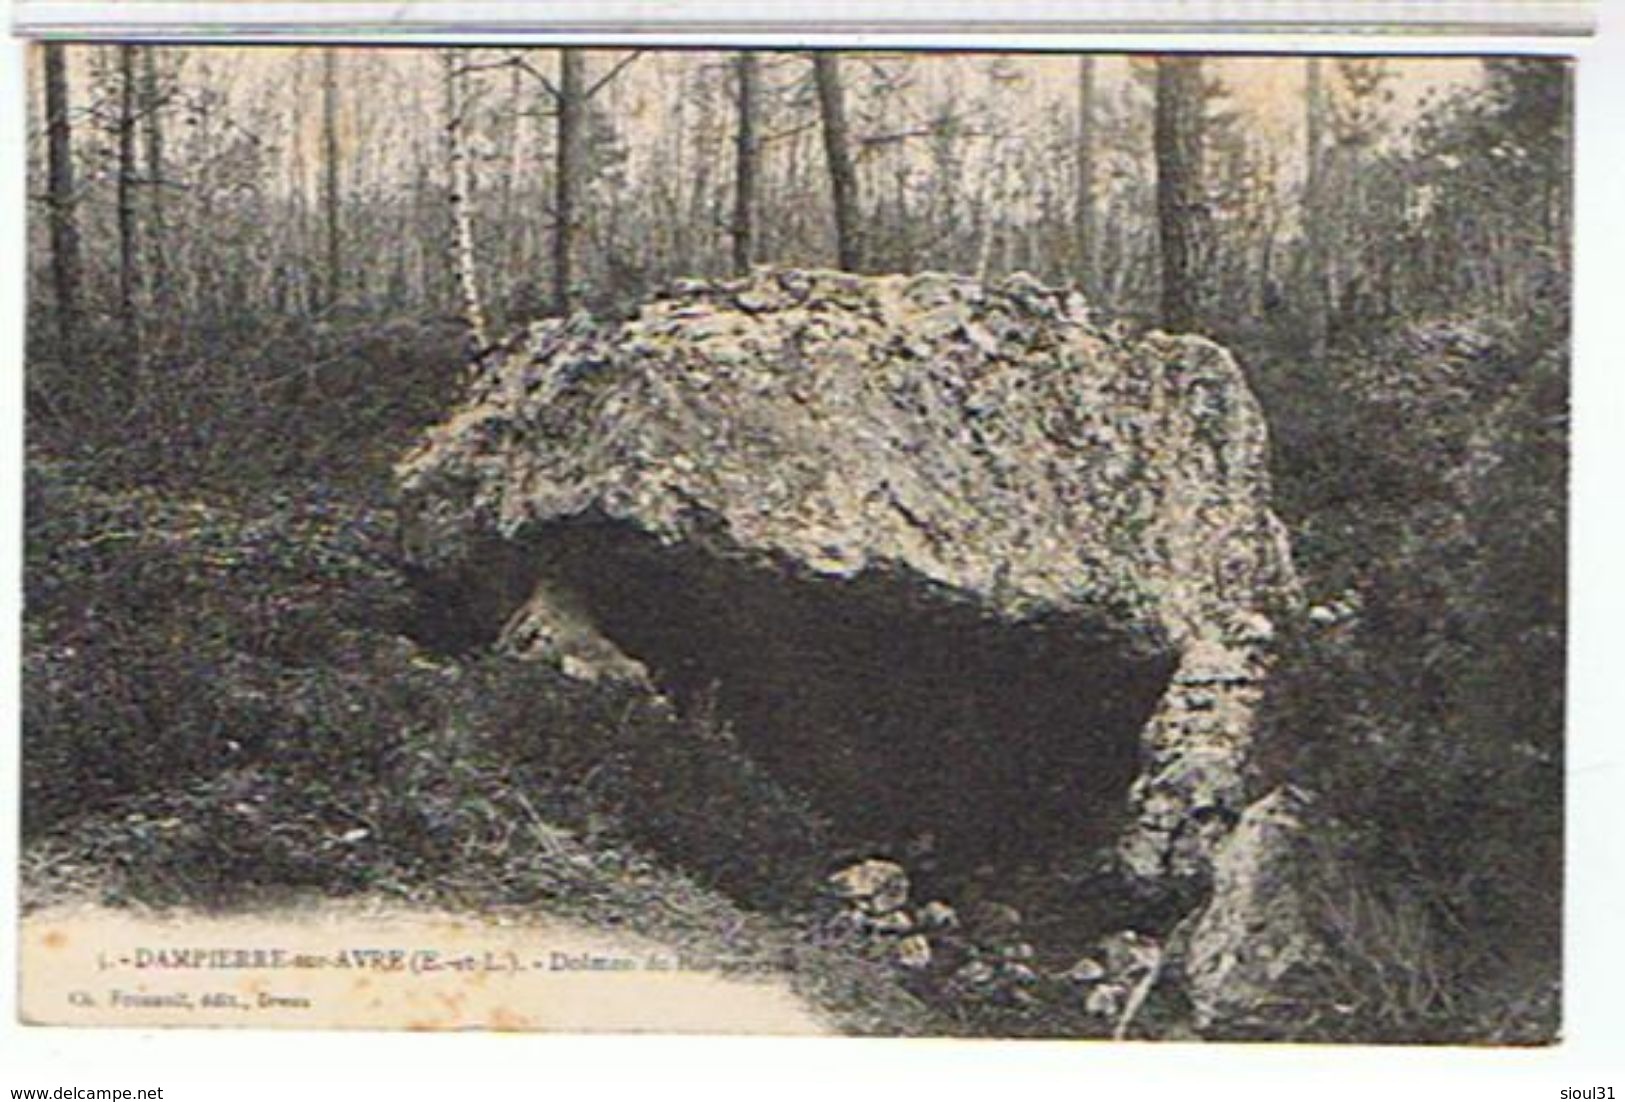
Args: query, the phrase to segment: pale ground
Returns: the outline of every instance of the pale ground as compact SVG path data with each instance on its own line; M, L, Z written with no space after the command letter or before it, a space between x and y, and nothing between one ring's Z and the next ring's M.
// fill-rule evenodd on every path
M476 917L372 901L323 904L261 914L225 916L115 909L92 904L59 905L28 914L21 927L21 1015L31 1024L456 1029L811 1034L834 1033L834 1026L772 970L778 962L741 958L735 963L759 969L753 977L725 977L713 961L696 961L672 945L550 917ZM282 952L278 967L237 954L255 950ZM206 968L176 955L205 951Z

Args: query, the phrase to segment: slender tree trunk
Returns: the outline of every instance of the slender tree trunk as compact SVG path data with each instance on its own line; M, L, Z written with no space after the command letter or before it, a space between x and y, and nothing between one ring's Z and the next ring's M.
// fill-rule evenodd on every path
M168 262L165 250L164 144L156 47L148 46L141 51L142 69L142 86L141 99L144 118L145 185L148 193L146 238L152 298L157 304L168 300Z
M1161 262L1161 318L1164 328L1177 332L1195 331L1199 326L1197 261L1204 201L1202 178L1202 125L1203 95L1201 61L1191 57L1164 55L1157 62L1154 144L1157 169L1157 204Z
M55 43L43 44L48 145L48 198L55 304L61 355L65 358L72 356L78 330L82 268L77 221L70 113L70 89L63 46Z
M222 305L222 254L217 235L206 232L190 235L192 246L188 256L190 302L187 307L192 311L218 313ZM189 125L195 128L197 148L208 151L205 156L212 158L215 154L216 107L206 98L198 105ZM207 228L216 225L216 190L214 172L205 166L203 179L195 191L199 223Z
M732 232L732 259L734 271L739 274L748 273L754 258L756 197L760 155L758 132L758 121L760 90L760 64L758 56L750 51L741 51L736 60L737 94L736 162Z
M1095 197L1094 106L1095 60L1091 55L1079 58L1078 89L1078 113L1076 143L1076 221L1078 269L1077 278L1086 296L1092 297L1098 292L1095 278L1096 260Z
M323 206L325 237L325 305L329 310L339 301L343 288L340 211L340 154L338 132L338 58L336 49L328 48L323 51L322 84L323 182Z
M292 220L291 235L297 260L289 265L290 303L305 318L320 309L319 274L310 260L313 245L308 174L305 143L298 138L306 132L308 103L310 98L307 94L308 74L307 55L301 54L292 75L295 83L290 130L288 175ZM188 235L177 235L177 241L183 243Z
M979 210L980 230L976 255L975 276L978 281L984 282L990 277L998 211L1004 210L1005 158L1003 142L995 142L995 147L990 155L994 163L988 170L981 187L977 205Z
M471 357L477 359L489 348L488 329L478 276L473 225L472 188L463 129L466 123L466 107L461 55L455 49L443 52L446 148L449 177L448 197L451 213L453 266Z
M137 165L136 146L136 103L135 46L118 46L119 106L116 137L117 153L116 204L119 261L118 282L118 315L125 348L134 354L138 348L136 305L136 291L138 279L136 202L135 198Z
M934 123L931 144L931 193L929 226L934 242L930 249L931 264L936 267L954 267L959 262L961 233L958 199L963 188L962 160L958 153L959 114L956 94L951 89Z
M864 261L864 246L860 212L858 181L851 156L839 58L837 54L826 52L815 55L814 64L825 152L832 192L839 268L848 271L861 271Z
M575 267L581 227L580 203L585 139L586 85L584 56L579 49L568 48L560 50L560 68L556 108L555 180L554 209L555 229L553 243L554 313L567 316L577 304Z
M1325 229L1323 137L1325 102L1323 60L1312 56L1306 63L1305 146L1305 186L1302 210L1306 267L1306 294L1311 361L1320 363L1325 356L1329 327L1330 293L1325 242Z
M501 265L505 278L501 287L492 289L502 305L501 314L505 322L511 320L527 270L522 254L523 234L516 229L520 224L520 216L516 208L516 197L519 185L525 178L523 151L525 147L525 91L520 68L514 66L509 75L508 102L509 119L507 123L505 160L507 166L501 177L499 210L500 226L514 228L504 235L500 252Z

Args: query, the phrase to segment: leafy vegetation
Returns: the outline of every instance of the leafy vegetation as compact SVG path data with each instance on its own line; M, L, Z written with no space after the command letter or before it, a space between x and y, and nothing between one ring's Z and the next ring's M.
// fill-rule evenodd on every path
M549 668L488 655L460 664L429 655L400 633L408 612L404 585L392 565L388 512L291 497L251 520L223 507L181 505L152 494L85 491L52 467L38 467L31 485L28 670L24 730L30 768L25 789L25 827L32 836L83 813L131 808L141 822L165 812L165 793L178 787L208 816L178 819L172 841L203 847L177 862L197 869L202 897L307 882L352 891L367 881L366 861L344 858L384 847L425 879L457 866L457 847L477 844L498 817L547 830L549 824L645 846L749 903L785 902L814 883L820 854L818 821L738 750L729 732L704 713L683 717L648 693L580 685ZM314 819L281 821L292 796ZM366 847L333 849L358 830ZM293 831L261 833L268 819Z

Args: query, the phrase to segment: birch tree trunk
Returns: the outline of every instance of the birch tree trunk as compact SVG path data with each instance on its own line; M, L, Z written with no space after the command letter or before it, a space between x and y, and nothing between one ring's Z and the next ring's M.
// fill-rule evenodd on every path
M500 181L499 219L502 226L515 228L504 236L500 253L501 284L492 288L500 306L499 313L505 318L512 314L520 286L527 271L523 252L524 234L517 229L521 222L515 201L520 182L526 177L524 160L526 115L524 108L525 95L520 68L515 67L509 70L508 117L506 128L505 170Z
M760 63L757 54L743 50L736 59L737 109L735 185L732 227L732 261L736 274L748 273L754 258L755 236L755 208L760 155L758 129L760 86Z
M1004 141L998 138L989 154L990 162L978 192L979 237L976 253L975 276L978 281L986 282L991 274L993 252L998 223L998 213L1006 208L1006 154Z
M814 57L815 76L825 152L833 199L838 265L843 270L857 272L863 268L864 253L858 182L851 156L839 57L835 53L823 52Z
M1154 145L1157 174L1157 205L1161 268L1161 318L1163 327L1174 332L1194 332L1199 326L1197 261L1204 199L1202 177L1202 121L1203 97L1201 60L1192 57L1165 55L1157 60Z
M162 95L159 82L156 47L148 46L141 51L142 71L141 99L144 128L144 180L148 195L146 236L151 295L154 302L161 305L169 300L168 273L165 236L165 215L164 142L162 126Z
M478 276L472 210L472 185L463 130L466 123L466 100L461 53L455 49L442 52L444 88L446 148L449 180L448 195L452 227L452 262L471 358L478 359L489 347L489 334Z
M48 202L52 258L52 277L61 356L71 357L79 324L82 264L75 207L76 203L70 113L70 87L63 45L55 43L43 44L48 148Z
M1078 268L1077 279L1086 297L1092 298L1096 292L1097 284L1095 273L1097 259L1095 217L1094 89L1095 79L1095 59L1089 55L1079 59L1076 152L1076 221Z

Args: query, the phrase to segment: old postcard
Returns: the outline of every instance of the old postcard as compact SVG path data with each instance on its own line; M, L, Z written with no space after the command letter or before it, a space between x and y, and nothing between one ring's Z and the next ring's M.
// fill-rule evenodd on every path
M1571 65L1563 58L120 45L37 45L31 57L21 1008L33 1024L722 1032L1511 1044L1556 1040L1560 1008L1571 193Z

